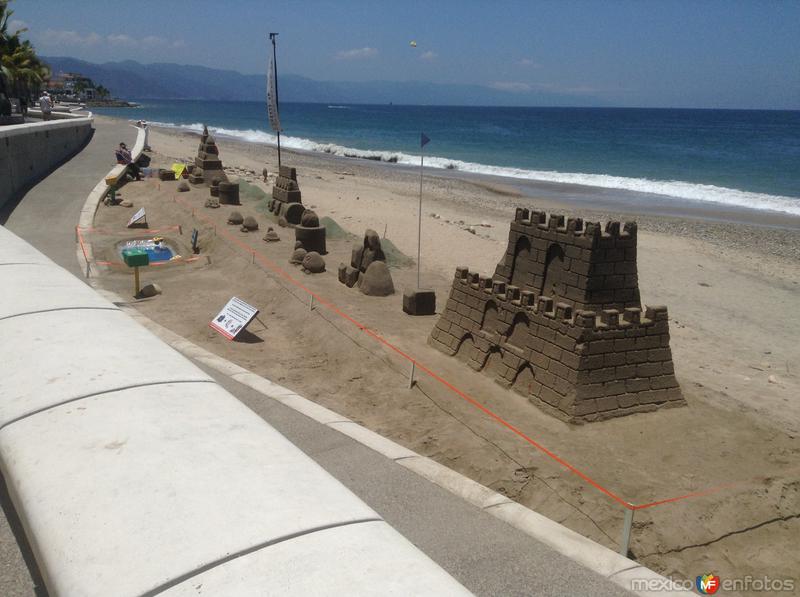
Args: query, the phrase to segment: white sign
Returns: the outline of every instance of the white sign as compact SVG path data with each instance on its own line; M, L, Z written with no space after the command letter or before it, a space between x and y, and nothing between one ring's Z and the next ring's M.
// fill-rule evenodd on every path
M146 216L144 207L141 207L129 220L127 226L129 228L141 220L145 220Z
M259 311L254 307L242 300L233 296L215 318L208 324L214 329L230 340L232 340L255 318Z

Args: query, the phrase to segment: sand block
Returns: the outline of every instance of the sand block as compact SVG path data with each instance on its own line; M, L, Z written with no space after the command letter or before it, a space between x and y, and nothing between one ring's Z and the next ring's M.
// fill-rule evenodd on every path
M403 311L408 314L413 315L434 315L436 307L436 298L435 291L431 289L421 289L418 288L410 290L406 290L403 295Z

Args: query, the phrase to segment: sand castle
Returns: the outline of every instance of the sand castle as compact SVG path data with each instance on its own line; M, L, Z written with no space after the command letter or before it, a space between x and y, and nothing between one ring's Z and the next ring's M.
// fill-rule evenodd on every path
M284 225L288 225L295 226L300 224L304 209L301 198L301 194L297 180L296 169L288 166L280 166L278 176L273 187L272 198L268 203L268 209L279 218L283 218Z
M667 307L659 306L641 308L637 272L637 229L635 223L608 222L603 231L600 224L519 208L511 225L507 250L492 279L458 266L447 305L429 338L429 344L448 354L457 355L477 370L485 371L501 384L509 386L558 417L571 422L592 421L685 404L675 377L670 347Z
M219 178L220 181L227 181L217 147L214 139L209 133L207 127L204 126L198 151L192 171L190 175L190 182L194 184L206 183L210 185L213 178Z
M390 271L386 263L386 257L383 251L378 233L371 229L367 229L362 243L354 246L351 253L351 261L349 266L345 263L339 263L338 276L339 281L349 287L358 285L362 292L369 296L387 296L394 293L394 286Z

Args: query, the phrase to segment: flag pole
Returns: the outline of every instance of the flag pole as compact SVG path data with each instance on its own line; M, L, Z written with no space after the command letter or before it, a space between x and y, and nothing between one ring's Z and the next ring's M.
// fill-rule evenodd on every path
M417 265L417 289L421 288L420 279L420 269L421 247L421 232L422 210L422 195L423 175L424 153L424 145L421 143L420 168L420 181L419 202L418 225L418 242Z
M275 88L275 97L276 107L279 106L278 85L277 65L276 54L276 38L278 33L274 32L270 32L269 37L272 43L273 55L274 80ZM279 170L281 165L280 130L276 130L277 141L278 163Z

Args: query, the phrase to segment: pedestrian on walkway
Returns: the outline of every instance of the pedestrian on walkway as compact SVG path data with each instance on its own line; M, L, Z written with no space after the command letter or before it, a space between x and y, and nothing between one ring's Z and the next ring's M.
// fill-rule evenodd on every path
M48 93L45 91L39 99L39 104L42 114L43 120L50 120L52 116L53 103Z

